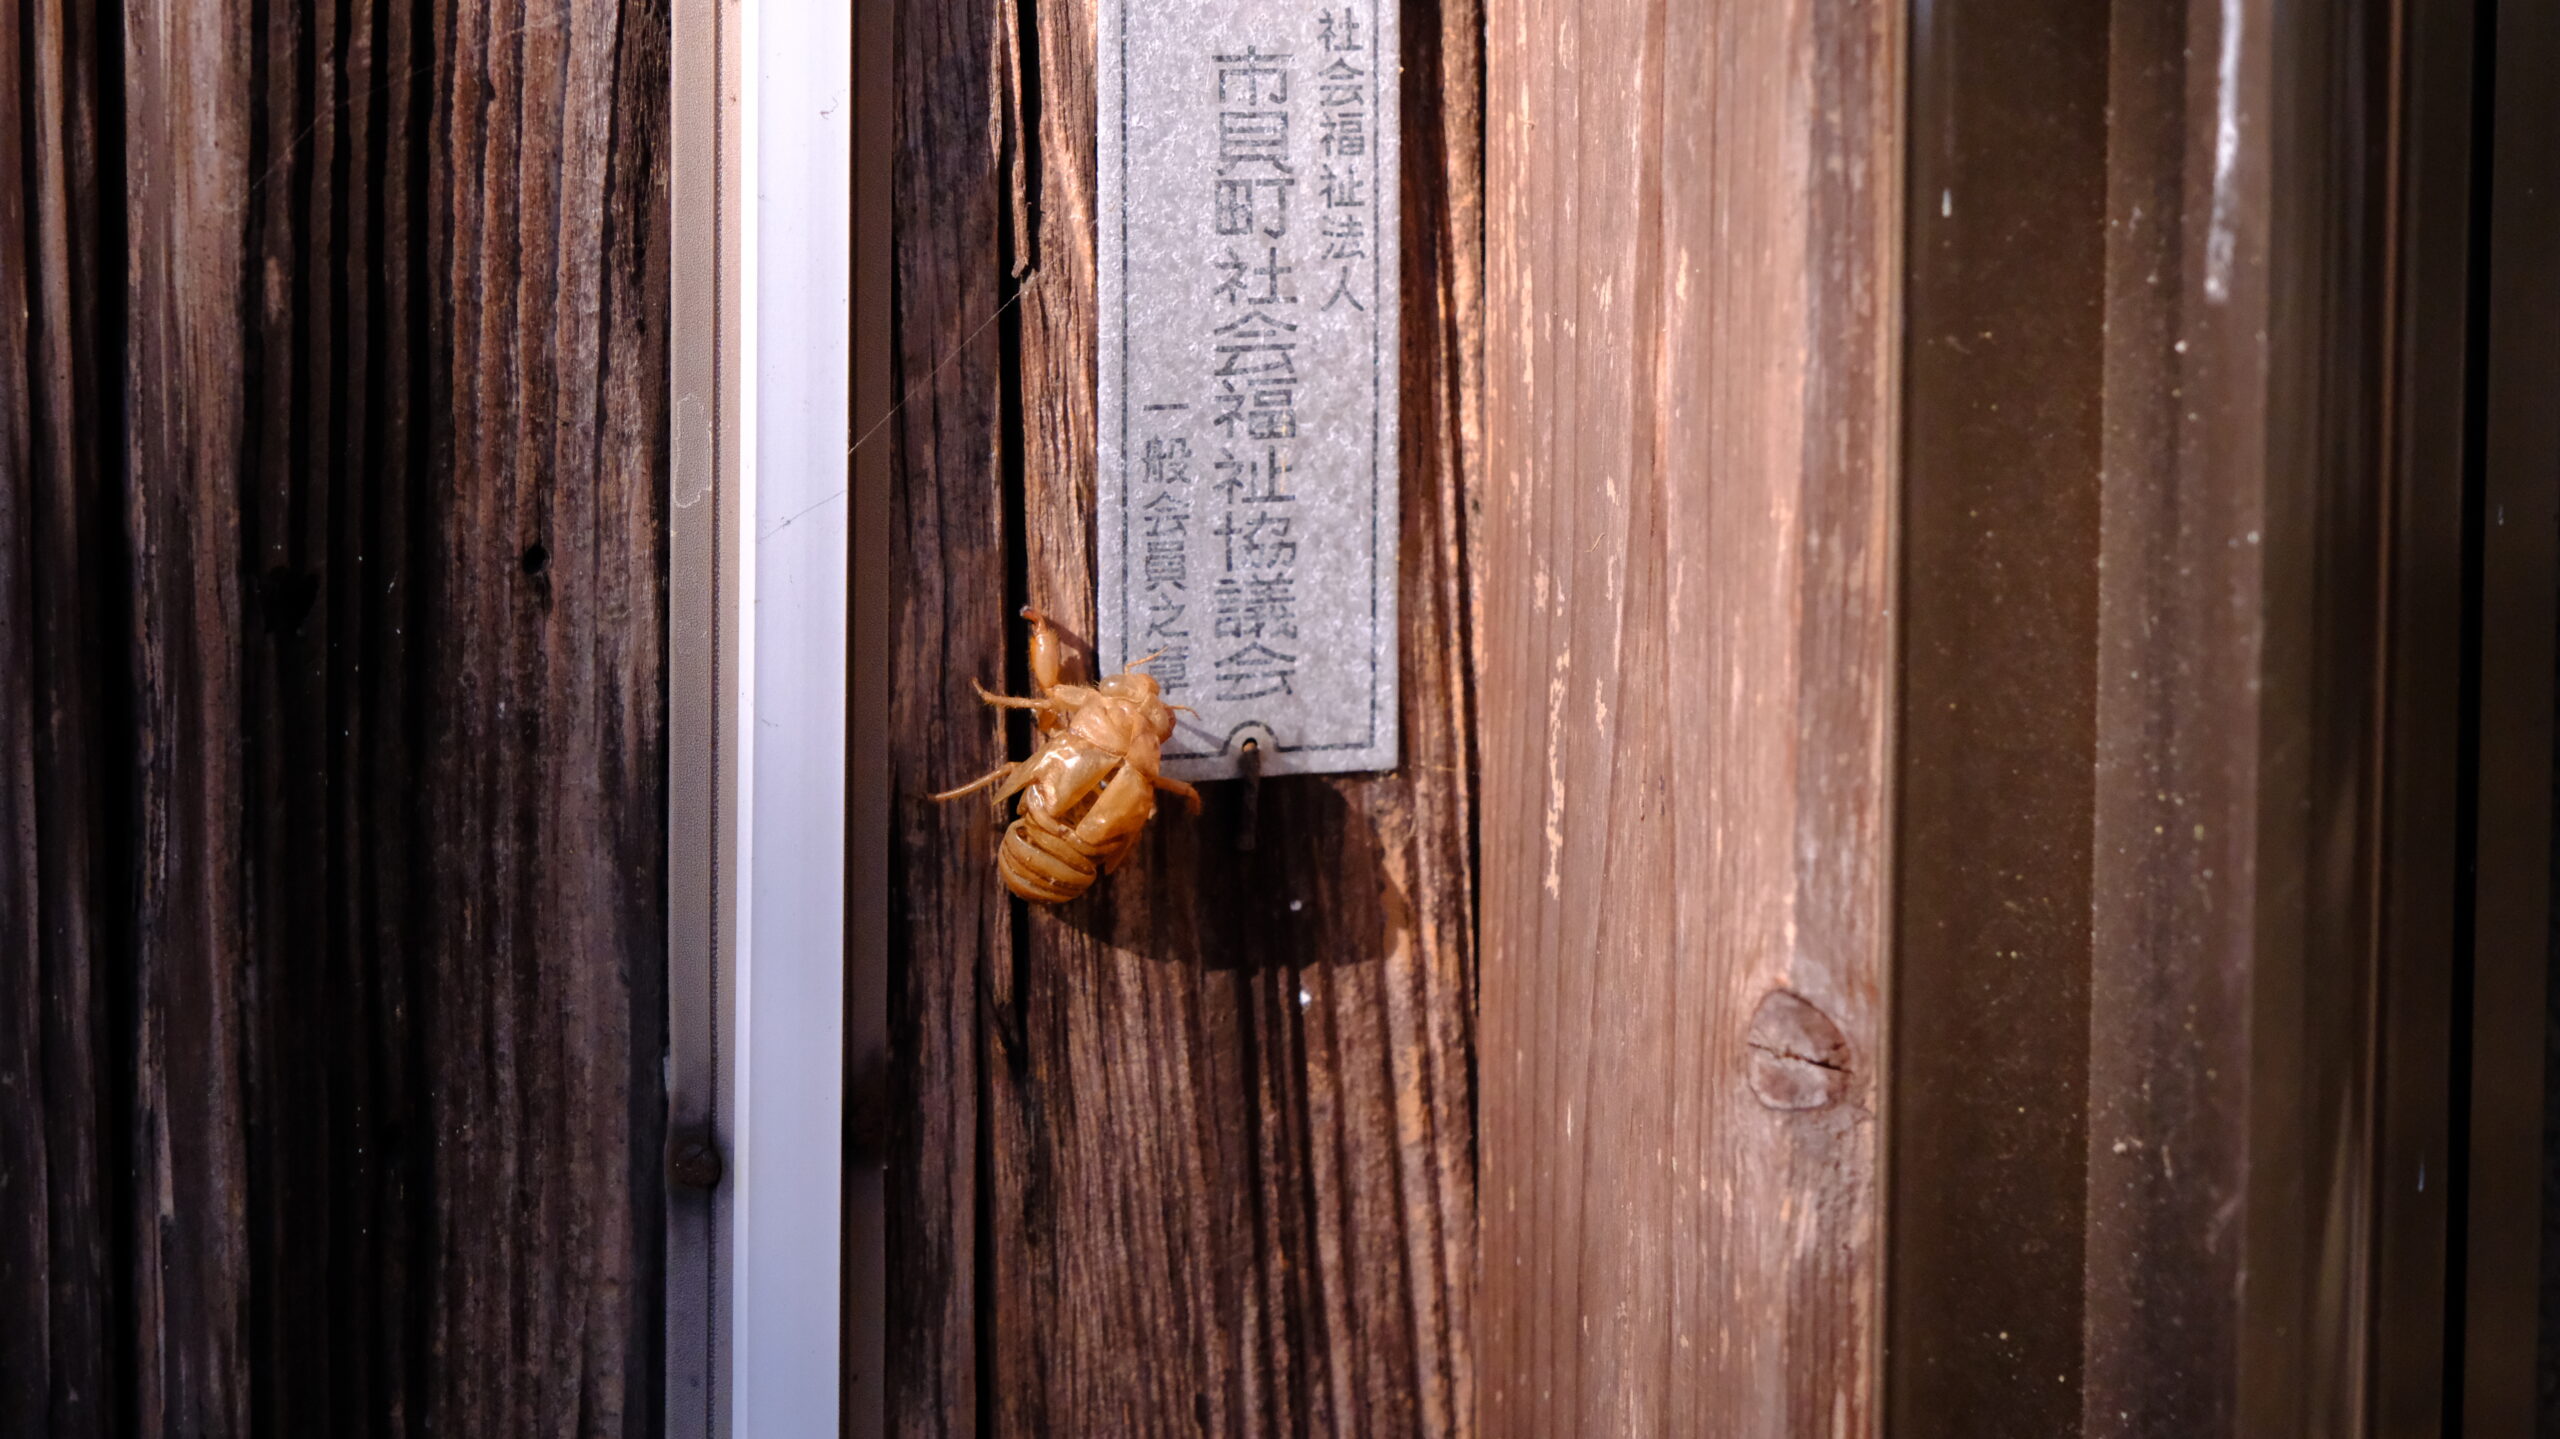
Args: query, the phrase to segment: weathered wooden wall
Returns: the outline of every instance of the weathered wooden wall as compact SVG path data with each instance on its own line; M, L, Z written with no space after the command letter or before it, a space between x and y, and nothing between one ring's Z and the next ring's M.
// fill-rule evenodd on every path
M1215 787L1203 819L1166 814L1129 870L1062 910L1027 913L995 884L985 809L929 806L923 795L983 770L1008 736L969 691L972 676L1021 684L1019 603L1035 600L1079 634L1090 633L1094 359L1093 7L1084 0L916 0L898 8L898 454L894 502L892 947L901 1098L890 1204L892 1428L907 1434L1465 1434L1475 1422L1470 1334L1476 1229L1473 1104L1476 379L1481 253L1478 78L1481 13L1470 0L1410 4L1404 13L1403 768L1383 777L1273 781L1262 795L1258 851L1238 853L1236 786Z
M626 1434L654 1426L663 875L661 702L666 16L651 0L575 4L12 0L0 34L0 888L0 1433Z
M1483 794L1483 1429L1497 1435L1868 1433L1877 1416L1879 1119L1884 1056L1890 633L1902 152L1898 5L1871 0L1736 0L1667 7L1607 0L1501 0L1488 19L1489 262Z

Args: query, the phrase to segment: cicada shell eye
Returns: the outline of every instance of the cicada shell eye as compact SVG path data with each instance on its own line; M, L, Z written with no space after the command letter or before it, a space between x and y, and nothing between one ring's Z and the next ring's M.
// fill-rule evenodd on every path
M1099 687L1104 694L1144 703L1155 700L1160 691L1159 683L1152 675L1136 670L1127 670L1108 679Z

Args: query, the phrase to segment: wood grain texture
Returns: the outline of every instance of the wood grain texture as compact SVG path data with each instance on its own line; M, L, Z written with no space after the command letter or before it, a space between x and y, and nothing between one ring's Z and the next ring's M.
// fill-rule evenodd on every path
M894 571L889 652L892 774L888 949L891 974L891 1044L899 1090L888 1187L890 1433L972 1437L982 1432L979 1309L983 1294L984 1126L982 1122L981 988L990 969L1013 965L1018 914L1001 898L981 815L921 799L987 767L1000 732L965 695L968 677L1005 675L1008 632L1002 366L1008 352L991 327L1011 290L998 252L1009 224L994 135L995 14L989 4L901 4L893 65L901 130L891 183L896 209L909 219L895 231L895 416L871 442L895 444L889 540Z
M911 4L900 11L899 329L904 407L898 420L894 924L903 1128L892 1173L893 1428L913 1433L1472 1433L1474 808L1476 379L1481 250L1477 10L1465 0L1408 6L1404 18L1403 769L1385 776L1278 780L1263 793L1258 851L1236 852L1236 787L1220 786L1202 820L1166 813L1129 869L1073 906L1025 914L994 885L986 812L930 809L921 794L983 770L1006 736L968 692L972 675L1022 684L1016 606L1028 598L1089 636L1094 452L1093 8L1079 0L1020 6Z
M57 1002L31 1017L47 1093L0 1087L0 1145L45 1136L54 1205L88 1203L106 1238L54 1233L52 1295L20 1285L16 1226L0 1272L0 1433L626 1434L654 1427L663 943L662 518L665 439L665 14L649 0L554 6L147 0L90 8L39 0L30 67L49 77L30 125L72 129L53 173L9 176L10 240L38 236L35 323L48 345L0 475L0 693L50 710L46 728L0 730L0 819L35 842L11 845L0 922L51 936L27 959ZM24 1072L29 1025L12 1017L0 1077Z
M1856 1434L1872 1430L1878 1399L1878 1083L1883 1055L1892 508L1899 260L1899 7L1853 0L1683 6L1507 0L1489 13L1489 286L1483 864L1483 1427L1489 1434ZM1838 1069L1791 1085L1769 1071Z
M433 27L451 38L431 110L443 133L428 149L430 307L428 413L450 419L451 452L431 444L426 690L431 871L438 881L426 1043L437 1187L430 1402L440 1431L606 1435L653 1428L659 1392L655 1356L664 962L663 533L666 450L666 13L647 0L581 6L454 4Z
M100 153L116 144L105 87L119 37L102 31L94 9L57 0L31 0L0 25L0 996L0 1294L0 1429L81 1439L107 1432L123 1380L109 1336L120 1319L109 1280L121 1257L109 1199L116 1185L102 1157L115 1081L107 1043L111 982L104 958L116 950L127 893L118 885L116 712L127 685L104 656L120 655L121 591L108 564L122 531L115 476L112 318L121 310L117 196L100 185L115 169Z
M137 873L130 1157L135 1420L143 1435L240 1434L250 1427L250 1276L243 1025L251 955L239 884L243 761L237 736L245 601L239 520L246 421L241 287L246 274L251 36L246 4L144 5L126 13L129 339L125 468L135 593Z

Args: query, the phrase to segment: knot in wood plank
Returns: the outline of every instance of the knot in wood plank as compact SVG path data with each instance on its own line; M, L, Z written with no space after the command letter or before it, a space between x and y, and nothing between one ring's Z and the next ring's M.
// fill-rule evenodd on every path
M1847 1094L1852 1073L1850 1047L1841 1029L1824 1011L1800 995L1786 989L1772 989L1756 1007L1747 1034L1749 1085L1763 1106L1781 1111L1829 1108Z

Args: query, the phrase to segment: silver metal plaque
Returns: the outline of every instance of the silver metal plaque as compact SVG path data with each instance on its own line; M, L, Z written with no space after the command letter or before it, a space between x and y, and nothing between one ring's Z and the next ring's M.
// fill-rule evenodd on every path
M1236 774L1242 738L1268 733L1264 774L1392 769L1397 761L1398 333L1399 221L1396 5L1275 0L1103 0L1099 30L1099 657L1105 674L1145 657L1175 705L1190 706L1166 752L1168 773L1195 781Z

